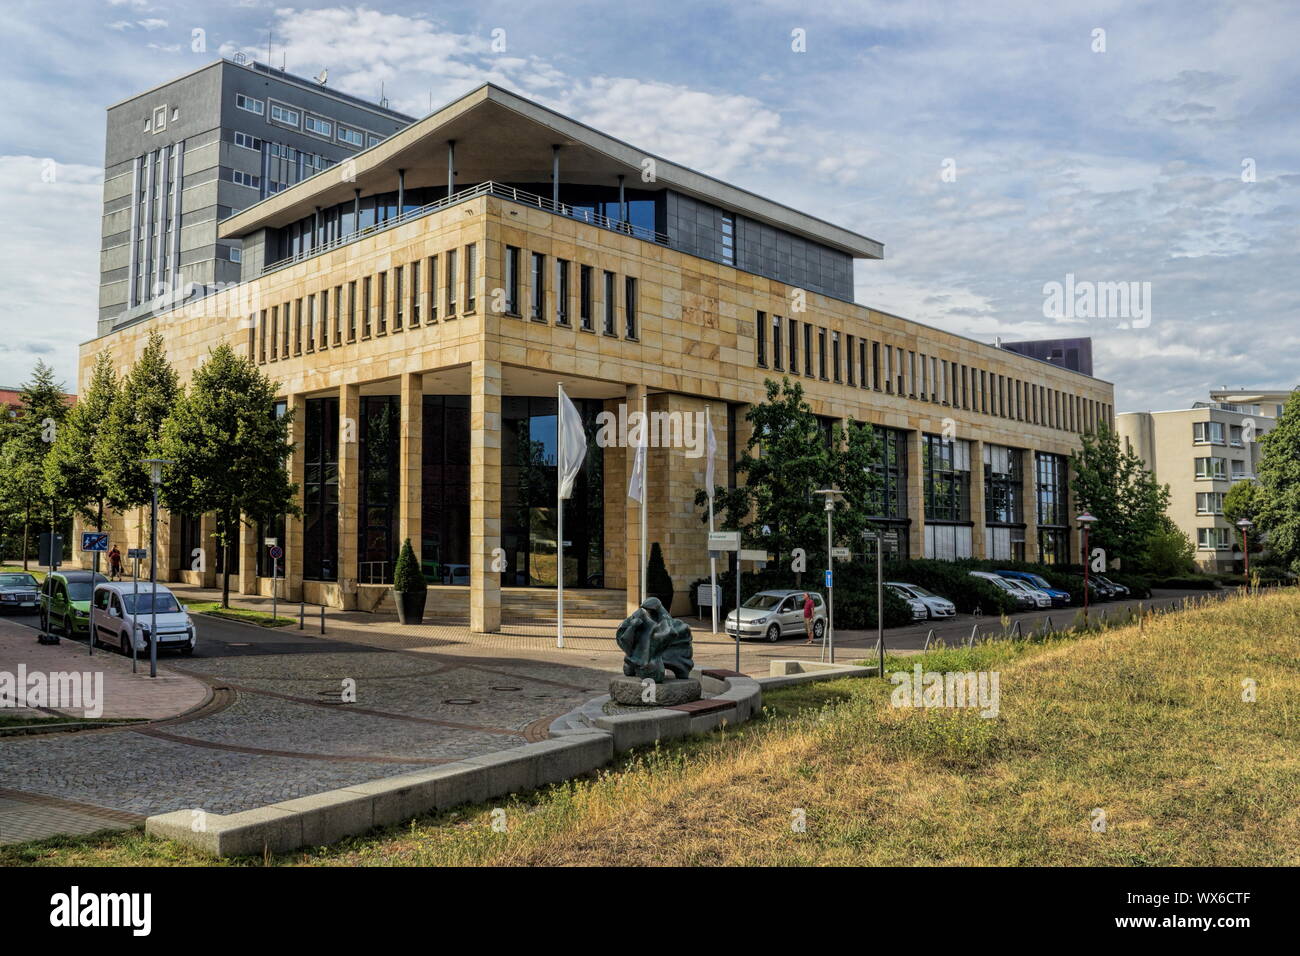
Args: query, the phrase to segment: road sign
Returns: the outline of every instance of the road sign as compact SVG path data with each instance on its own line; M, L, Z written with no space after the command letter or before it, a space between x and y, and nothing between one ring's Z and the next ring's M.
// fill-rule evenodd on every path
M833 586L832 581L832 570L825 570L825 587L830 588Z
M697 603L702 607L711 607L719 604L721 596L721 588L712 586L705 584L700 584L697 590Z
M763 549L741 549L739 552L740 560L744 561L759 562L765 562L769 560L769 556L767 551Z
M81 539L81 551L86 552L93 552L106 553L109 549L109 534L105 532L82 532Z
M141 560L147 560L147 549L139 548L133 548L128 550L127 555L128 559Z
M278 538L274 537L268 537L264 539L264 544L268 547L273 547L278 545Z
M284 553L282 548L277 545L273 545L268 548L268 554L271 559L275 561L278 561L283 558Z
M847 560L851 559L851 552L849 548L845 547L836 547L832 548L832 558L843 560Z
M740 547L740 531L725 531L719 532L715 531L709 534L709 549L717 551L737 551Z

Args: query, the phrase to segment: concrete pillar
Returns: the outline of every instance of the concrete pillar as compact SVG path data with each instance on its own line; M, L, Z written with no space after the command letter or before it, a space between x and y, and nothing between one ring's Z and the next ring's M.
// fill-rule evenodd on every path
M986 506L984 472L984 444L982 440L975 439L969 441L970 455L970 514L972 522L972 558L987 558L985 537L986 517L985 510Z
M1035 452L1031 449L1026 449L1020 452L1022 459L1022 510L1025 527L1025 560L1031 562L1039 561L1037 526L1037 496L1036 483L1037 469Z
M909 558L923 558L925 553L924 543L925 537L924 480L922 461L922 433L919 428L909 432L906 443L907 453L907 498L908 516L910 520L909 537Z
M500 361L477 359L471 363L470 584L470 627L475 632L499 631L501 619L500 573L491 571L494 550L501 547L502 368Z
M286 600L297 601L302 597L303 568L304 518L287 515L286 520L285 543L283 565L284 580L282 593ZM304 458L306 450L305 434L306 428L306 398L302 393L288 396L287 404L293 415L291 426L291 440L293 447L289 464L291 481L297 485L300 496L304 481Z
M624 540L625 544L625 568L626 606L628 615L636 610L644 599L640 592L641 584L641 552L640 503L626 495L635 465L635 448L628 447L624 456L625 464L622 499L624 503L626 519ZM643 397L646 393L645 385L631 384L626 386L625 399L629 423L632 413L641 411ZM612 474L609 479L618 480ZM649 524L649 511L646 518Z
M447 191L449 199L454 192L455 174L455 140L448 140L448 152Z
M357 609L359 490L360 486L359 465L359 427L360 405L359 385L346 384L339 387L339 460L338 493L339 497L338 566L338 580L342 608L348 610Z
M257 561L259 550L263 545L258 539L258 528L256 522L250 524L247 519L240 527L240 569L237 581L232 579L232 587L236 587L239 594L250 595L258 593Z
M403 373L400 378L399 484L399 538L411 541L417 560L422 560L422 439L423 373Z

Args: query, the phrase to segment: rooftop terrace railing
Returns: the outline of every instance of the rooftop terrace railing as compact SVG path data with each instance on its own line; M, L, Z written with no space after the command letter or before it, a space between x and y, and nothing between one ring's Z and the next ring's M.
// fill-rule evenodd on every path
M309 249L266 265L260 275L265 275L461 203L484 196L492 196L536 208L597 227L662 245L670 245L667 235L625 221L613 219L584 208L562 203L501 183L487 181L458 191L451 195L420 207L408 210L396 216L358 231L324 242Z

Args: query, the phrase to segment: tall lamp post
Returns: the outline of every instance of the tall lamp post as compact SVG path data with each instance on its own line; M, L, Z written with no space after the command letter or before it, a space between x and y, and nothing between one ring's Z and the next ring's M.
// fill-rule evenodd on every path
M1243 556L1244 566L1243 571L1247 581L1247 588L1249 588L1249 565L1248 532L1253 526L1253 522L1247 518L1242 518L1236 524L1241 531L1242 537Z
M1082 540L1084 579L1083 593L1084 601L1083 610L1086 623L1088 618L1089 596L1089 577L1090 555L1088 539L1090 527L1097 519L1088 512L1084 512L1075 518L1082 532Z
M874 532L870 531L865 532L868 537L874 536L876 544L876 605L877 625L878 677L883 679L885 675L884 670L885 647L883 636L883 539L886 526L882 523L877 523Z
M833 516L836 497L842 497L842 492L830 488L814 490L814 494L823 495L825 500L825 509L827 525L826 583L828 611L827 633L824 647L828 661L834 664L833 617Z
M152 493L151 510L150 547L149 551L151 591L150 597L151 609L151 622L149 632L150 656L150 677L156 678L157 647L158 641L156 617L157 593L157 533L158 493L162 478L162 469L164 465L175 464L169 459L146 459L142 462L150 466L150 480Z

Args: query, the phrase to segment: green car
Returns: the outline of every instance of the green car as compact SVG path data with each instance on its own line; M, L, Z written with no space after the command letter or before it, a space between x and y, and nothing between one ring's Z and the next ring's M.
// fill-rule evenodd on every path
M107 582L107 578L92 571L71 570L49 573L42 586L40 597L40 622L42 631L48 633L58 631L69 637L89 635L89 615L91 598L94 585Z

